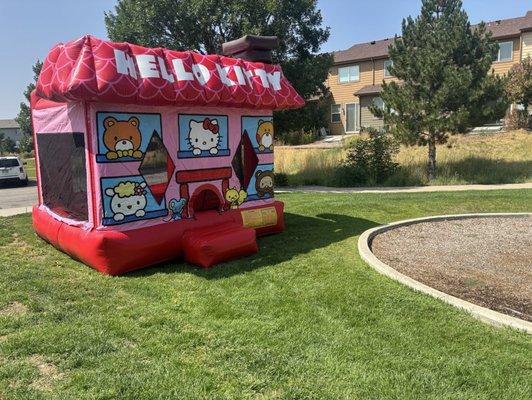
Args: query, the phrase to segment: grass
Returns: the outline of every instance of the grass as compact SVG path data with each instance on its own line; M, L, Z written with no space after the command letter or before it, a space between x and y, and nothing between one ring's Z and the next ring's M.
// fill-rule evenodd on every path
M429 182L426 172L427 147L408 147L402 146L396 160L399 164L399 170L382 185L387 186L474 184L517 183L532 181L532 134L524 131L514 131L505 133L473 136L452 136L447 145L439 145L437 150L438 176L436 180ZM275 168L277 173L287 173L289 185L317 185L332 186L334 182L335 170L345 155L345 149L292 149L288 147L283 147L276 150Z
M532 388L532 340L525 333L488 326L446 304L406 288L378 274L362 262L356 251L358 235L372 226L400 219L445 213L513 211L530 211L532 190L411 194L287 194L280 197L286 204L287 232L259 239L260 253L245 259L229 262L207 271L176 262L115 278L104 276L58 252L33 234L29 215L0 219L0 399L431 399L529 399Z
M35 180L36 178L36 173L35 158L28 158L23 160L26 162L25 169L28 175L28 178L31 179Z

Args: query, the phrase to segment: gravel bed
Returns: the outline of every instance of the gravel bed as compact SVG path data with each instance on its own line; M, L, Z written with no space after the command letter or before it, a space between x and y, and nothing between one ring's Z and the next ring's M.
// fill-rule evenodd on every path
M373 253L382 261L403 274L444 292L494 310L532 322L532 217L491 217L417 223L412 225L393 229L378 235L373 239L371 246Z

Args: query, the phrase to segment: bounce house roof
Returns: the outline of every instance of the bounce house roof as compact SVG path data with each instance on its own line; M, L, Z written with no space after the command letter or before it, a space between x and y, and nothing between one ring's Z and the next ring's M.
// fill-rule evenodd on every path
M175 51L162 48L148 48L132 44L106 41L88 35L76 40L54 46L45 59L36 90L39 97L59 102L90 101L162 106L166 105L183 106L197 105L206 106L220 106L277 110L302 107L304 101L287 80L279 66L216 55L204 55L189 51Z

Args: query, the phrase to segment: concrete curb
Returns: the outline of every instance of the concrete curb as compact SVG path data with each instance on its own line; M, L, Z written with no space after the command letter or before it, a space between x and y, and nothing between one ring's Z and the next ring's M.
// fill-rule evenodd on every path
M5 209L0 209L0 217L5 217L12 216L20 214L29 213L33 212L32 211L33 206L29 206L25 207L21 207Z
M378 272L407 286L417 291L427 294L468 312L474 317L482 321L498 327L508 326L532 334L532 323L477 305L445 293L435 289L411 278L397 271L381 261L375 256L371 250L371 242L375 236L386 231L402 226L406 226L422 222L428 222L432 221L505 216L509 217L532 216L532 213L488 213L482 214L465 214L434 216L400 221L370 229L364 232L360 237L358 243L358 250L363 260Z
M532 181L527 183L505 184L490 184L483 185L479 184L467 185L453 185L431 186L390 187L363 187L339 188L320 186L309 186L287 187L282 187L275 190L275 193L292 193L296 192L315 193L329 193L333 194L350 193L417 193L440 192L475 191L503 190L532 189Z

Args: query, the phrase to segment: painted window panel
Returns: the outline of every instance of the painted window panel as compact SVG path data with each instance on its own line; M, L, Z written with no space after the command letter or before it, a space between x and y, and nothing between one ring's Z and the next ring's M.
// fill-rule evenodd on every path
M249 137L253 147L256 153L273 153L274 139L273 116L242 116L241 121L242 134L247 134Z
M273 192L274 186L274 176L273 172L274 164L258 164L252 176L247 189L247 196L246 201L263 200L273 198L274 194Z
M158 135L162 137L161 118L160 114L109 112L97 112L96 116L98 139L98 154L96 157L98 163L115 162L141 161L153 135Z
M229 134L228 119L227 115L203 115L181 114L178 117L179 141L178 158L218 157L226 156L230 155L228 135Z
M131 175L133 176L110 177L101 178L101 187L103 210L102 225L114 225L149 219L162 217L167 215L168 211L163 197L160 202L156 200L143 177L139 175Z

